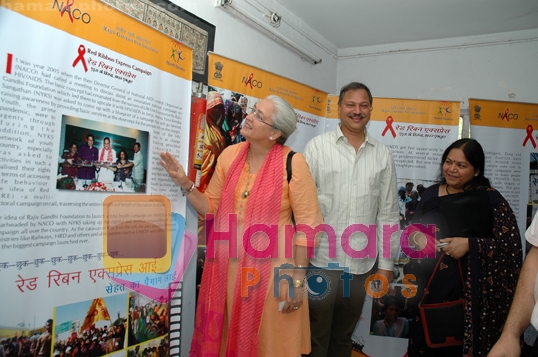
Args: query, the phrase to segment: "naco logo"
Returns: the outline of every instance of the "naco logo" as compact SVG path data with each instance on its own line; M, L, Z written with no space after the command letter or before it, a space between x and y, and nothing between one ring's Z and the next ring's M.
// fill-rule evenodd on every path
M508 109L507 107L504 113L498 113L498 118L500 118L502 120L506 119L508 123L511 120L517 120L518 118L518 114L514 113L510 113L509 107Z
M72 24L74 20L81 21L86 24L89 24L91 20L91 15L86 12L84 12L75 6L75 0L67 0L64 6L64 2L59 3L58 0L54 0L52 5L52 9L57 8L60 15L63 19L63 15L67 13Z
M250 88L253 89L254 87L258 88L262 88L263 85L262 82L255 79L254 78L254 73L249 73L251 74L247 77L249 78L243 76L241 82L245 84L246 86L250 85Z

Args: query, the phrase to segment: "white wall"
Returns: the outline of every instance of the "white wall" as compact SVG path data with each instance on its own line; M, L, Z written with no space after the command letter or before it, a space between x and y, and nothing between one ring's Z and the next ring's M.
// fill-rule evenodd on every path
M337 60L323 50L306 41L302 41L299 45L313 55L322 59L322 63L314 65L304 61L296 54L278 44L268 37L240 21L224 10L214 6L214 0L171 0L176 4L195 15L216 26L216 31L214 52L218 54L229 58L296 81L323 91L331 93L335 91ZM294 16L286 13L282 15L289 22L297 20ZM287 30L284 23L279 30ZM288 31L287 37L292 38L292 32ZM241 0L233 2L240 4Z
M401 44L393 46L380 46L376 48L361 48L361 53L368 54L363 57L339 60L336 88L339 88L353 80L361 81L369 86L374 96L422 99L437 99L463 101L462 108L468 108L467 98L471 98L538 103L538 30L534 30L470 38L463 38L432 42L424 42L417 44ZM340 55L350 55L353 51L359 52L355 50L341 51ZM474 43L474 46L462 47L461 43ZM390 50L402 52L395 54L387 54ZM413 51L403 52L407 48L415 47ZM515 94L514 98L508 97L511 93ZM445 46L439 50L434 48L440 46Z

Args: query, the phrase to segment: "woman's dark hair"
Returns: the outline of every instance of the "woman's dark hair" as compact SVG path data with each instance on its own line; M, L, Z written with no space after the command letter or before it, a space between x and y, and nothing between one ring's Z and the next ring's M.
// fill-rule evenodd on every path
M449 146L443 153L438 176L436 182L440 184L446 184L446 180L443 173L443 167L448 155L452 149L461 149L463 152L467 160L478 172L477 176L475 176L464 186L464 190L475 189L481 186L488 188L491 187L490 181L484 176L485 164L485 155L482 146L474 139L464 138L456 141Z
M125 150L123 148L118 154L118 159L121 160L121 153L123 152L125 156L125 160L128 160L128 156Z
M403 305L401 301L397 297L393 296L388 296L383 302L384 306L383 307L383 311L386 311L390 306L395 305L399 307L401 309L403 309Z

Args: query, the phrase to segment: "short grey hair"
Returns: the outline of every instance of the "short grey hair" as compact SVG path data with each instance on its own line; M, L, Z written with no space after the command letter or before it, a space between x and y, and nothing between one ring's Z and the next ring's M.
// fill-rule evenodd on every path
M274 106L274 113L272 117L273 127L278 130L283 134L277 139L277 143L281 144L283 145L292 133L296 130L297 120L297 115L293 108L287 101L280 97L275 95L270 95L265 98L273 102Z

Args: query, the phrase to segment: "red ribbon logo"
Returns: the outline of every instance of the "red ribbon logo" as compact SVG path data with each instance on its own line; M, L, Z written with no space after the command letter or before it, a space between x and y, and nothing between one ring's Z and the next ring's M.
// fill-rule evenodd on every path
M83 65L85 72L89 71L88 70L86 62L84 56L86 52L85 47L85 46L81 44L78 48L78 56L74 61L72 65L72 67L75 67L79 61L81 61Z
M385 135L388 130L390 130L394 139L396 137L396 133L393 128L392 125L394 121L392 117L393 116L388 116L386 120L386 124L387 124L382 133L382 136L386 136Z
M72 2L67 1L67 3L60 11L61 16L63 19L63 15L66 11L69 15L70 20L73 24L73 22L74 21L71 13L71 6L74 5L74 0L70 1Z
M522 146L526 146L527 141L530 139L531 143L535 149L537 145L532 135L533 133L533 126L529 124L526 129L527 135L524 141Z
M247 87L250 83L251 90L253 88L252 81L254 74L255 73L251 73L248 78L245 84Z

